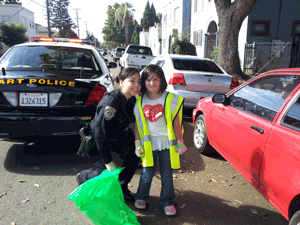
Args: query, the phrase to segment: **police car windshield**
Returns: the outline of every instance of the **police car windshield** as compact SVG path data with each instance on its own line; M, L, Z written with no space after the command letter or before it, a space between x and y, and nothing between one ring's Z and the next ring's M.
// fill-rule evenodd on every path
M41 69L42 70L46 68L48 70L57 70L61 71L63 70L76 72L79 76L81 70L84 69L85 76L89 73L91 77L92 75L102 73L101 69L96 60L91 50L85 49L65 47L53 46L18 46L12 48L2 59L0 63L0 67L3 67L7 70L25 70L29 71Z

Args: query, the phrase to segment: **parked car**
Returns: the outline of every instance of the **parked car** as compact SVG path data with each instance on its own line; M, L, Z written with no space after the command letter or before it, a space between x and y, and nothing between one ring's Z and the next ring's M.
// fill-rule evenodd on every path
M290 225L295 225L300 223L300 175L299 171L300 165L300 76L300 68L292 69L280 69L267 72L257 77L255 77L226 94L216 94L212 97L208 97L200 100L193 112L194 134L193 138L195 147L200 153L206 153L211 150L210 145L218 152L242 175L288 220Z
M114 55L113 53L113 58L114 62L117 62L120 58L122 56L123 52L125 49L126 48L118 47L115 49Z
M96 106L106 92L113 90L113 85L112 76L108 68L114 68L118 65L111 61L108 67L99 52L95 47L86 44L74 43L69 43L75 39L37 38L32 38L33 42L16 45L9 49L0 59L0 65L2 69L2 73L0 77L1 90L0 91L0 137L5 137L13 139L34 140L41 137L77 135L80 128L83 124L91 120L95 113Z
M121 68L134 67L140 70L144 68L145 66L149 64L149 63L154 57L152 53L152 51L150 47L137 45L128 45L120 59L120 64Z
M184 108L194 109L200 99L218 93L226 93L231 89L239 85L238 80L225 72L220 66L210 59L204 58L200 58L196 56L167 54L155 57L149 64L154 64L160 66L164 72L168 84L167 91L178 94L185 98L184 104Z

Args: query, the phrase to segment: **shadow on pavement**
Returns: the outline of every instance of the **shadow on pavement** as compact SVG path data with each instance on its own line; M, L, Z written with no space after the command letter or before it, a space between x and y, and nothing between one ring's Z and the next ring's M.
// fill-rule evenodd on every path
M239 225L244 224L251 225L283 224L287 225L289 223L279 214L256 206L248 205L242 205L235 207L229 205L229 202L214 196L207 195L202 193L190 191L180 191L176 190L176 201L177 215L173 217L166 217L163 210L159 203L159 197L150 197L149 204L146 210L139 210L135 208L133 203L128 204L130 208L134 211L138 218L139 224L148 225L184 225L182 224L191 225L193 224L198 225L202 224L209 225L216 224Z
M12 145L8 151L4 162L4 166L6 170L10 172L23 174L42 175L75 175L79 171L93 167L93 160L96 160L96 150L93 151L91 155L91 159L82 157L77 155L77 151L79 147L79 140L75 139L64 139L52 138L42 140L36 143L20 143Z

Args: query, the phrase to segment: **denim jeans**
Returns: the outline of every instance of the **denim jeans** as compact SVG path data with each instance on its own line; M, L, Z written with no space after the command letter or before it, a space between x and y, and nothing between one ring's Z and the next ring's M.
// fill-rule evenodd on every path
M154 167L143 167L143 171L142 171L137 192L135 196L135 200L143 200L147 202L149 199L149 194L153 177L155 174L157 166L157 161L159 161L161 180L162 187L160 195L160 202L163 207L174 205L175 194L174 190L173 181L173 172L171 168L170 159L170 155L169 148L161 151L153 151Z

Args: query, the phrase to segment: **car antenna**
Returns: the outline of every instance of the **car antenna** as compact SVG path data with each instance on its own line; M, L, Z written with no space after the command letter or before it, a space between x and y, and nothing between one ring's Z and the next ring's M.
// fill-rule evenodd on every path
M3 66L2 68L2 75L5 76L6 74L5 68Z

